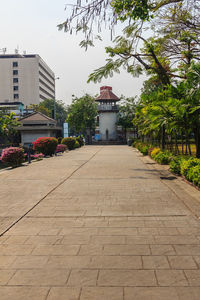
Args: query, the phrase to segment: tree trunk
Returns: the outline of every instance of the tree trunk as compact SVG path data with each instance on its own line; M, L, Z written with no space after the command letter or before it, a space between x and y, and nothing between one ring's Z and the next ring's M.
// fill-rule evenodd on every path
M163 152L165 149L165 125L162 125L161 141L161 148Z

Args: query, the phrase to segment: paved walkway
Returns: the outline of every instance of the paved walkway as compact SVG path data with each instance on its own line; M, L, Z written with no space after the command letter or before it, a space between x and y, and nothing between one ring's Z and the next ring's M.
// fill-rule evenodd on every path
M29 166L7 171L0 171L0 228L2 236L0 238L0 300L149 300L200 300L200 222L196 215L200 210L198 191L177 179L171 181L166 178L172 175L165 173L162 177L150 160L144 160L138 152L127 146L88 146L60 156L33 163Z

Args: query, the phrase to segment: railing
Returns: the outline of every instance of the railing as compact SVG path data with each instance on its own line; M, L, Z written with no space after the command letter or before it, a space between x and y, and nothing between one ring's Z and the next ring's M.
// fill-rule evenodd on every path
M103 104L105 105L98 105L98 111L118 111L119 107L118 109L118 105L107 105Z

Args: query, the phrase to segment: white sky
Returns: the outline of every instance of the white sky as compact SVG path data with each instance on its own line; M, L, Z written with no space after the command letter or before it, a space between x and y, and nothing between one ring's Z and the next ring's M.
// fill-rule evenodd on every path
M57 25L66 19L65 3L69 3L68 0L0 0L1 7L0 12L0 34L1 38L0 45L0 49L7 47L7 54L14 53L14 49L18 47L21 54L25 51L29 54L39 54L54 72L56 77L61 77L56 82L56 98L62 100L67 104L71 104L71 95L82 96L85 92L93 95L98 94L100 86L105 85L109 85L113 87L113 91L118 97L122 94L128 97L139 95L142 84L145 77L135 78L123 71L119 74L115 74L112 78L103 79L101 83L96 84L92 83L87 84L88 75L94 70L104 65L107 57L104 50L105 46L111 45L109 38L109 32L104 33L105 42L98 42L94 48L90 48L86 53L84 49L79 47L79 42L83 39L79 36L73 36L58 30Z

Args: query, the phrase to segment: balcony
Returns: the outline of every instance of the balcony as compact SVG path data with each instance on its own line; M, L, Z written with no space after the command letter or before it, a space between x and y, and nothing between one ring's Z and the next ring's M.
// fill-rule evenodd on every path
M98 105L98 112L102 111L117 112L119 111L119 109L118 105L104 104L100 104L102 105Z

